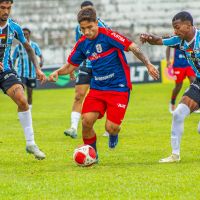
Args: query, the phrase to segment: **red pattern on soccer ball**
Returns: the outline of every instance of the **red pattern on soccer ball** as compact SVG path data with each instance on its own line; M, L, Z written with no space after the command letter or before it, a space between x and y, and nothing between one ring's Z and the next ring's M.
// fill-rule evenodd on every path
M96 152L94 148L89 145L83 145L75 149L73 156L73 158L76 164L80 166L83 166L84 167L93 165L96 161Z

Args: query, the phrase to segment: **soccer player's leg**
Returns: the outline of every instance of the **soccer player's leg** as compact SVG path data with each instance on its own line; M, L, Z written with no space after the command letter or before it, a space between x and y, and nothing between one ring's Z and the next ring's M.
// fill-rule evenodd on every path
M175 86L172 91L171 100L169 106L169 112L172 114L174 111L176 107L175 105L176 103L176 99L181 89L183 84L183 80L185 79L185 70L181 68L174 68L174 74L176 78L175 82Z
M173 114L172 126L171 135L171 141L172 151L172 155L166 158L161 159L159 162L162 163L167 163L176 162L180 161L180 148L181 138L183 133L184 127L184 119L199 106L200 100L200 93L198 89L198 88L193 85L191 85L189 89L189 90L186 91L180 102L178 106L175 110Z
M93 90L90 90L90 91L85 99L82 110L82 135L84 143L85 144L87 144L91 146L95 149L97 156L97 163L98 161L98 154L96 144L96 134L93 127L97 119L99 119L103 117L105 112L106 106L106 104L101 100L102 94L101 92Z
M120 130L120 126L124 118L128 104L129 98L129 92L110 92L107 97L106 99L107 101L107 115L106 126L106 130L109 134L109 144L108 144L110 149L114 149L118 143L118 134Z
M76 81L75 90L75 95L74 102L72 107L71 118L71 127L65 130L64 133L66 136L70 136L71 138L75 138L77 137L77 133L78 125L81 115L82 105L85 97L90 85L91 77L91 76L87 68L86 67L82 69L84 70L82 71L80 71Z
M18 114L20 122L24 130L25 137L26 141L26 148L27 152L34 154L35 158L38 159L43 159L45 158L45 154L41 151L39 149L35 143L34 137L34 133L32 125L32 118L31 113L29 109L28 103L25 96L24 91L22 84L15 74L16 73L11 73L11 74L7 80L5 82L4 80L3 88L4 92L18 105Z

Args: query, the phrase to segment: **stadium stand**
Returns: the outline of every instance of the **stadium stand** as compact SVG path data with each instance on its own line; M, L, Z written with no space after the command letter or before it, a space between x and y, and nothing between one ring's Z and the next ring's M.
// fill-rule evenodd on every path
M93 0L99 16L113 29L119 31L137 42L138 42L138 34L142 32L150 32L158 34L172 34L171 19L173 15L182 10L190 11L194 17L196 26L199 26L200 22L199 7L200 9L200 0L194 0L189 1L181 0L135 0ZM43 54L47 55L46 63L54 63L60 59L60 63L64 62L66 55L64 57L62 52L72 47L74 43L74 29L77 23L76 20L76 15L79 9L80 3L83 1L77 0L36 0L34 1L18 0L15 1L12 16L16 21L22 25L30 27L33 33L34 40L41 44L43 52L47 51L48 52ZM147 53L152 60L159 60L164 57L164 49L159 47L146 46L141 48ZM57 54L60 54L60 58L54 59L48 54L52 51ZM127 56L133 62L134 58Z

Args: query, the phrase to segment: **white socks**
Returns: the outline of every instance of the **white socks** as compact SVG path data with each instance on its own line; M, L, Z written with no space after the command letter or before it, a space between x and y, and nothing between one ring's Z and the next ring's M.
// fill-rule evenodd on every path
M32 104L29 104L29 108L31 112L32 110Z
M189 115L190 114L190 110L188 106L184 104L180 103L182 104L179 104L173 113L173 118L171 132L171 138L172 154L180 155L180 143L182 134L184 130L184 121L185 117Z
M77 130L78 129L78 125L81 115L81 113L73 111L72 113L71 111L71 127Z
M19 119L22 126L23 127L26 141L26 145L34 145L35 143L34 138L34 134L32 124L32 118L31 114L30 109L28 111L22 112L18 112Z

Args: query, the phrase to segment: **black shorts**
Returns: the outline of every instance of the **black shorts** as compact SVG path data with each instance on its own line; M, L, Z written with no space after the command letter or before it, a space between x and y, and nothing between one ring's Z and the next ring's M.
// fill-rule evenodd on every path
M199 108L200 106L200 79L196 79L185 92L183 95L183 96L187 96L194 100L197 104L198 102Z
M2 89L5 94L7 90L11 87L16 84L19 84L23 86L23 85L20 78L18 77L16 72L14 70L10 70L5 72L0 72L0 88Z
M89 84L90 84L92 76L92 69L90 68L84 67L80 67L79 72L78 70L78 75L76 81L76 85Z
M21 77L22 82L25 86L26 84L26 87L31 88L36 88L37 84L36 82L36 78L29 78Z

